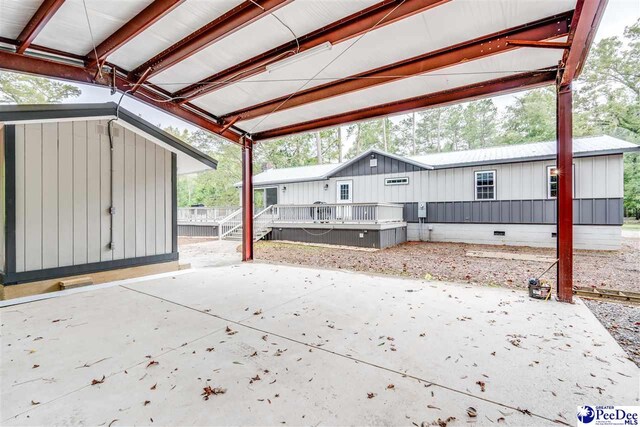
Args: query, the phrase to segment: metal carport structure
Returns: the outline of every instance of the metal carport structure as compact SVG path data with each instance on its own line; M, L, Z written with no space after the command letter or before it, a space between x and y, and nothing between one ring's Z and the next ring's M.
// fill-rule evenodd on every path
M607 2L603 0L281 0L230 0L206 1L162 0L6 0L0 4L0 69L113 88L242 146L243 150L243 207L253 206L252 153L254 143L267 139L389 115L555 84L557 91L558 245L558 298L563 301L572 300L572 81L579 75ZM250 207L243 215L243 260L253 259L253 219Z

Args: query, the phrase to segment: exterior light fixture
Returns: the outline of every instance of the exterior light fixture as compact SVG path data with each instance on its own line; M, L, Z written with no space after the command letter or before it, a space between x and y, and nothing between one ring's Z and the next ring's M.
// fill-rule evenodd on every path
M327 183L324 184L324 189L325 191L328 190L329 186L329 184Z
M282 188L282 192L285 192L287 188L288 187L284 186Z
M292 64L308 58L322 52L326 51L331 50L332 44L328 41L326 42L314 47L297 54L288 57L282 60L266 65L266 69L269 73L276 70L286 67Z

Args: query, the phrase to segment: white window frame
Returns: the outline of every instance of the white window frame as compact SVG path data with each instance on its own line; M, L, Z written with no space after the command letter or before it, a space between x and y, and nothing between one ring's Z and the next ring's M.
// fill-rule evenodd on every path
M551 166L547 166L547 172L546 176L547 182L547 199L556 199L557 195L552 197L551 192L551 184L552 184L551 180L552 176L551 171L557 167L554 165L549 165ZM557 191L557 179L556 181L556 193Z
M551 196L551 170L556 168L556 165L549 165L546 169L547 195L547 199L557 199L557 196ZM575 168L575 164L572 164L573 187L572 190L572 197L575 197L576 179Z
M486 201L489 200L497 200L497 170L479 170L474 172L474 200ZM478 175L484 173L489 173L493 174L493 198L478 198ZM484 187L489 187L488 185Z
M343 180L341 181L336 181L336 203L352 203L353 201L353 181L351 180ZM341 199L341 186L343 185L347 185L349 189L349 199L345 200Z
M400 185L408 185L409 183L409 177L397 177L393 178L385 178L385 185L391 186Z

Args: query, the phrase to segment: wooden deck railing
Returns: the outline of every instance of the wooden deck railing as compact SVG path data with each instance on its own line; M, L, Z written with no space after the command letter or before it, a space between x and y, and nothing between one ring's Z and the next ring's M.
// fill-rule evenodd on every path
M398 204L386 203L352 203L348 204L320 204L298 205L274 205L273 223L326 223L375 224L397 222L403 222L403 206Z

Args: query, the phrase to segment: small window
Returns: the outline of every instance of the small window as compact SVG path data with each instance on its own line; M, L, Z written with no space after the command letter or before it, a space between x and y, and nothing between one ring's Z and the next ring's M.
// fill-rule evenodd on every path
M558 179L557 170L555 166L547 166L547 198L557 198L558 184Z
M347 184L341 184L340 187L340 200L349 200L349 185Z
M496 171L475 171L475 177L476 199L479 200L495 200L495 179Z
M408 185L409 181L409 177L401 177L399 178L386 178L385 181L385 185Z
M558 192L558 175L556 166L547 166L547 199L553 199L557 198ZM572 196L576 195L575 194L576 178L575 171L575 163L572 167L573 183Z

